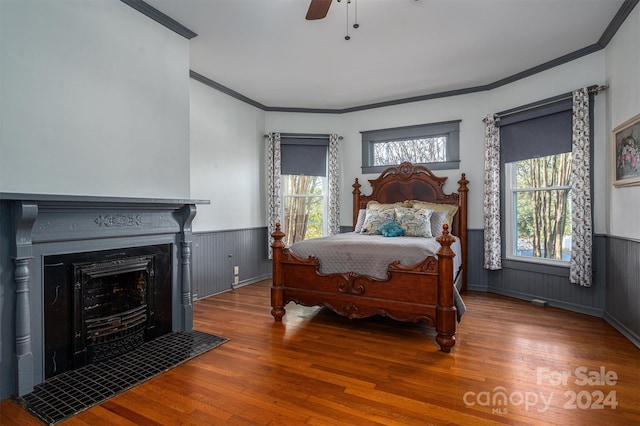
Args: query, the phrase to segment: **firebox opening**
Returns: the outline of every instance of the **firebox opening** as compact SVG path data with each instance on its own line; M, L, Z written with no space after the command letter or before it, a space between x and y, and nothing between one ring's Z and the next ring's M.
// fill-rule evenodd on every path
M104 361L133 350L143 343L171 331L171 244L85 253L78 253L45 257L45 378L49 378L68 370L76 369L88 364Z
M149 288L154 288L153 281L155 277L154 256L134 256L126 258L94 263L73 264L75 280L74 296L81 308L75 311L77 316L74 326L74 357L80 357L74 364L83 364L103 361L134 349L143 343L146 329L153 326L153 310L147 296Z

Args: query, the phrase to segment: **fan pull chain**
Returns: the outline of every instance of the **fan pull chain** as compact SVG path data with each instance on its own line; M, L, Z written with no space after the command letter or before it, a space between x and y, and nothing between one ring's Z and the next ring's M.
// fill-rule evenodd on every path
M347 3L346 8L346 36L344 37L347 41L351 39L350 35L349 34L349 5L351 4L352 0L347 0L346 3ZM354 13L355 17L353 27L354 29L358 29L360 25L359 26L357 15L357 0L353 0L354 2ZM336 0L339 4L342 0Z
M354 21L353 28L355 29L359 28L358 17L357 13L358 9L357 5L358 1L356 0L354 0Z
M346 11L346 33L345 40L350 40L349 31L349 5L351 4L351 0L347 0Z

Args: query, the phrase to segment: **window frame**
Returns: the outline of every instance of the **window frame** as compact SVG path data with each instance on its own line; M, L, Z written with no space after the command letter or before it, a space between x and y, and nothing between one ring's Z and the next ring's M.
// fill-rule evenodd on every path
M383 165L379 166L373 165L374 144L384 142L426 138L444 136L447 138L446 145L446 161L441 162L419 163L428 167L432 170L459 169L460 158L459 145L460 120L453 120L441 122L424 124L400 127L365 131L361 131L362 145L362 174L375 173L381 173L387 168L398 164Z
M569 267L569 260L550 259L550 258L530 256L520 256L515 254L514 245L517 236L515 219L516 215L516 206L514 200L517 193L558 189L567 189L571 190L571 185L565 187L551 186L553 187L521 188L517 188L516 175L516 162L504 163L503 171L504 191L504 204L505 208L504 219L504 245L503 258L509 260L526 262L544 265L563 267Z

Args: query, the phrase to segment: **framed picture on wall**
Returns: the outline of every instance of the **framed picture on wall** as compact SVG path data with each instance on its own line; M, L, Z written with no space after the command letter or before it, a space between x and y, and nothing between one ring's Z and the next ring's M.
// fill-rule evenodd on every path
M640 113L634 117L621 124L612 130L612 135L613 151L612 155L613 159L613 185L617 187L640 185Z

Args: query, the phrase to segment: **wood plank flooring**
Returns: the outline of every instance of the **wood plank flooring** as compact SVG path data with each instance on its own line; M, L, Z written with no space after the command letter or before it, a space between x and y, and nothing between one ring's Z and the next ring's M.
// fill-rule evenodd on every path
M486 293L470 292L464 295L468 310L458 327L457 342L450 355L439 352L432 330L424 325L398 323L382 317L351 321L320 308L307 308L289 304L282 324L274 322L270 314L268 280L195 302L195 329L231 338L229 342L66 421L64 425L355 425L504 424L527 425L640 425L640 350L603 320L558 309L536 307L527 302ZM0 403L0 425L38 425L38 421L10 399Z

